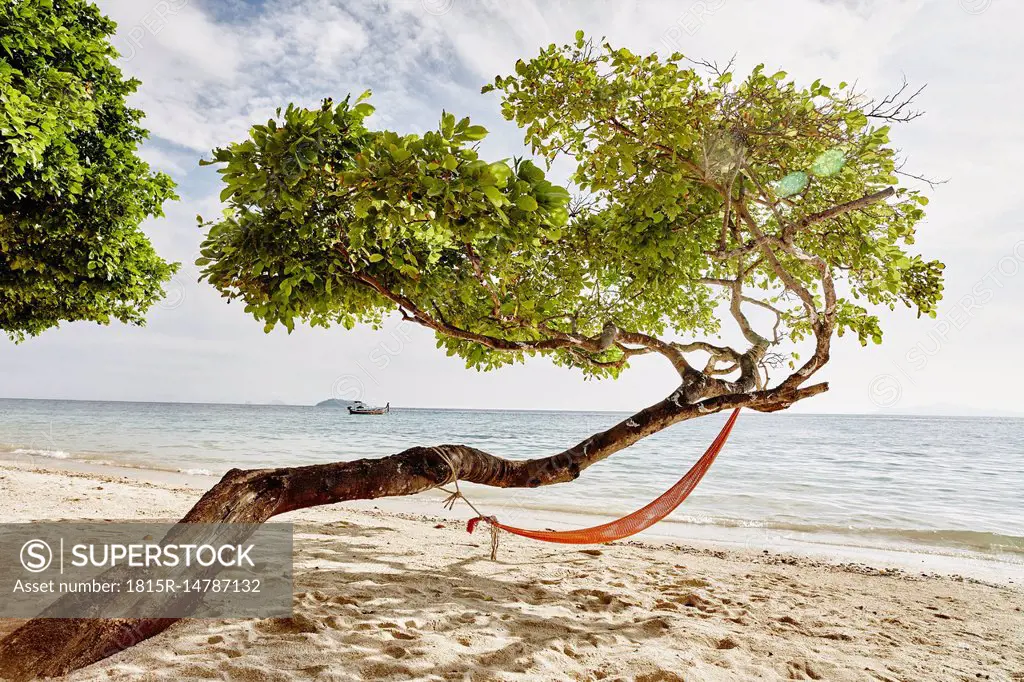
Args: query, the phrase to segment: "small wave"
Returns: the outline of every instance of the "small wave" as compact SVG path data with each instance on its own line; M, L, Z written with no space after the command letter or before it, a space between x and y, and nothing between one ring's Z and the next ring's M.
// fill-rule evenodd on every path
M124 469L173 473L178 473L195 476L216 476L212 470L205 468L172 468L121 460L114 460L96 457L91 453L82 452L78 453L71 453L61 450L54 450L16 447L10 446L6 447L0 446L0 461L9 460L16 462L30 463L33 457L73 461L96 466L106 466Z
M993 532L958 529L931 529L884 527L863 527L747 520L713 517L708 517L696 520L682 516L665 520L670 523L695 523L699 525L711 525L760 529L766 536L778 539L789 539L801 534L812 536L828 535L851 538L858 537L866 539L872 538L887 539L904 543L913 543L936 547L957 547L974 551L1002 554L1024 554L1024 537Z
M758 529L767 527L767 522L759 520L740 519L702 515L698 516L678 513L665 519L666 522L675 523L682 523L696 525L705 525L744 528L751 528Z
M68 452L60 450L52 450L28 448L19 448L11 450L9 454L19 456L33 456L46 457L56 459L67 459L71 456Z
M188 475L199 476L212 476L214 475L212 471L208 469L202 468L187 468L183 469L177 469L177 472Z

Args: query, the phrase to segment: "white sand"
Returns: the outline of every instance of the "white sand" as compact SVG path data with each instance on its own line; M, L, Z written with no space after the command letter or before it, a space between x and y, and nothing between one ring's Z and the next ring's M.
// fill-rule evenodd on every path
M585 550L504 537L498 562L489 562L487 533L467 536L463 523L337 506L281 516L296 523L295 617L290 620L183 621L155 638L70 676L72 680L594 680L676 681L821 679L906 681L957 680L1024 681L1024 593L1018 585L995 586L949 577L925 577L782 555L643 543L621 543ZM199 490L167 481L149 482L118 476L0 467L0 521L101 518L177 518L198 498ZM18 624L0 620L0 634Z

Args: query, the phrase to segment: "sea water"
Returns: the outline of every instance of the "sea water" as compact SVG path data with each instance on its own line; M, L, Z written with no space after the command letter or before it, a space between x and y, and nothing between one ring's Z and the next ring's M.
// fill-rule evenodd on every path
M743 412L726 447L697 490L658 530L709 539L735 538L752 547L812 541L839 547L885 548L973 557L1019 564L1024 578L1024 419L1009 418L766 414ZM626 414L591 412L394 409L385 416L351 416L343 409L325 407L27 400L0 400L0 459L42 463L54 459L178 472L198 477L219 475L231 468L301 465L388 455L412 446L459 442L511 459L552 455L626 418ZM576 482L529 490L503 490L464 485L475 500L508 522L527 512L557 522L575 513L611 518L641 507L671 486L703 452L726 420L724 413L679 424L638 443L587 469Z

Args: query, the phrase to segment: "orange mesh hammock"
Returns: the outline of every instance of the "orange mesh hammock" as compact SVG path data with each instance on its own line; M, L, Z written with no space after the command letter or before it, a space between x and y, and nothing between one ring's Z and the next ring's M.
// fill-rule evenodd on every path
M734 425L740 410L735 409L713 443L704 454L682 478L666 492L644 507L620 519L601 525L584 529L561 531L521 529L499 523L495 517L479 516L468 521L467 531L472 533L479 522L484 521L492 525L492 530L497 529L521 536L547 542L567 544L595 544L612 542L634 535L652 526L666 517L685 500L701 480L723 447Z

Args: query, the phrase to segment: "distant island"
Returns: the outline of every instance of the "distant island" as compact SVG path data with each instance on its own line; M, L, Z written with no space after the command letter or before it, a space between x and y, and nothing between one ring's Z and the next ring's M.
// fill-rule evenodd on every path
M354 401L350 401L341 399L335 399L331 398L320 402L316 404L316 407L346 408L355 404Z

